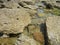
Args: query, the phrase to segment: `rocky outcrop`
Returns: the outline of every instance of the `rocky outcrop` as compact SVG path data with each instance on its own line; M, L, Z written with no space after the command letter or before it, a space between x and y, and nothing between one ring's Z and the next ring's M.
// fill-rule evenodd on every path
M50 44L53 45L60 45L60 16L51 16L53 17L48 17L47 20L46 25L47 23L47 31L49 39Z

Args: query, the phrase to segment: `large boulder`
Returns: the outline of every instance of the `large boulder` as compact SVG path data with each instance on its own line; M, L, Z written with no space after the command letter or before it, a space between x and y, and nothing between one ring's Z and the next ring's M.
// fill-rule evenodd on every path
M28 25L31 21L31 19L29 15L29 13L27 13L24 9L20 8L22 9L0 9L0 32L9 33L18 33L23 32L24 27Z
M48 17L46 22L48 35L49 39L51 45L60 45L60 16L51 16L53 17Z

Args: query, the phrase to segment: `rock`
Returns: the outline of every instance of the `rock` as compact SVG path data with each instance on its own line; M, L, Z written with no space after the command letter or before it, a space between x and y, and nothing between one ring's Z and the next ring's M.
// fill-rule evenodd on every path
M0 4L1 5L0 8L11 8L9 9L13 8L17 8L19 6L18 3L19 2L16 2L13 0L14 1L10 0L11 1L5 0L1 0L3 3ZM3 6L2 7L2 5L3 5Z
M43 32L34 32L33 35L34 39L43 45L44 45L44 37L42 33Z
M22 7L23 7L24 9L27 4L23 2L19 2L18 4Z
M22 9L9 9L3 8L5 9L0 9L0 32L9 33L18 33L23 32L24 27L27 26L30 22L31 24L31 17L29 16L30 14L26 12L28 11L25 11L25 10L21 8Z
M46 23L47 27L47 31L49 39L51 45L60 45L60 16L51 16L53 17L48 17Z
M30 5L35 3L35 0L19 0L22 2L26 2L24 3L30 4Z
M40 17L45 17L47 15L45 13L41 13L37 15Z
M0 38L0 45L15 45L16 40L18 39L16 38Z
M8 9L16 8L20 8L21 7L31 9L37 9L39 7L35 6L35 0L1 0L0 2L4 2L2 3L0 3L0 8L10 8ZM3 6L2 7L2 5L3 5Z
M31 17L35 15L37 12L36 10L28 9L27 11L30 13Z
M25 8L26 11L30 14L31 18L31 21L32 19L37 17L37 10L29 9Z
M38 7L34 5L27 5L23 7L31 9L36 10Z
M39 25L36 25L32 24L28 26L29 32L31 34L35 33L36 32L40 32L40 28Z
M12 2L5 2L4 4L6 9L7 8L11 9L14 8L18 8L19 7L20 8L19 4L11 1Z
M51 7L49 5L55 6L60 8L60 4L59 6L60 2L59 4L60 1L58 0L40 0L40 2L44 2L51 3L47 6Z
M35 40L34 39L27 36L23 34L21 35L20 36L17 40L15 44L18 45L37 45Z
M11 8L9 9L16 8L20 8L21 7L31 9L37 9L38 7L33 4L35 4L35 0L1 0L0 2L4 2L0 4L0 7L1 8ZM2 5L4 5L4 7L1 6Z
M32 19L31 24L39 24L44 23L45 19L39 18L34 18L36 19Z
M27 35L32 38L36 40L39 44L44 45L44 36L41 31L40 28L40 26L36 24L37 25L31 24L29 25L28 25L27 29L24 30L24 34Z

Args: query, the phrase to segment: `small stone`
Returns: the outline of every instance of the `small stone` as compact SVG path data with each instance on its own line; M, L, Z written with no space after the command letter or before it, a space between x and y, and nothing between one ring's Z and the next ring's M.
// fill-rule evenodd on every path
M42 44L44 44L44 37L42 33L41 32L39 33L40 32L37 32L33 33L33 35L34 39Z

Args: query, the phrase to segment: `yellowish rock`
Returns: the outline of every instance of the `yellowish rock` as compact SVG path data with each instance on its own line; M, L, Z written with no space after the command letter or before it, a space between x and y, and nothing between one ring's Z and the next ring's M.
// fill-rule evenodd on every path
M9 33L18 33L23 32L24 27L28 25L31 21L31 19L29 15L29 13L27 13L24 9L20 8L22 9L0 9L0 32Z
M0 38L0 45L14 45L16 41L17 38Z

